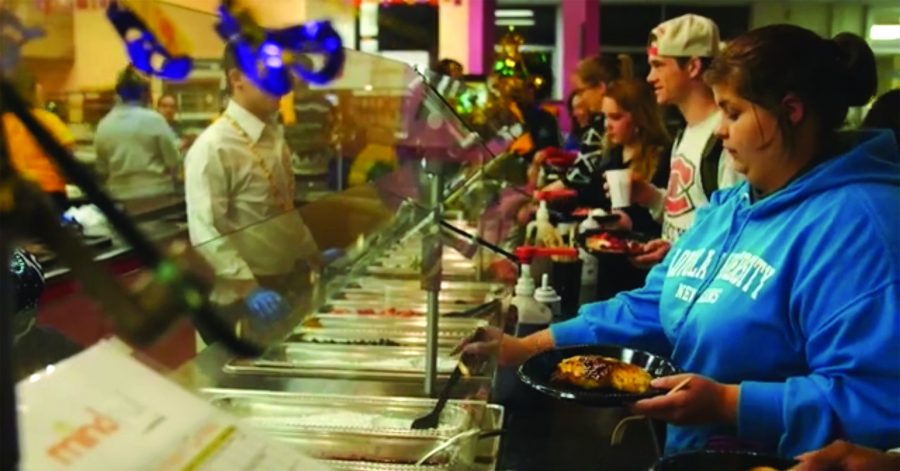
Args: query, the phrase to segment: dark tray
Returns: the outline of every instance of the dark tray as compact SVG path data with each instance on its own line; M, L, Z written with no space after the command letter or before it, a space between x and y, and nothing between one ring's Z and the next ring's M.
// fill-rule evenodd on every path
M544 352L529 359L518 369L518 376L524 383L541 392L557 399L572 401L591 406L602 407L620 407L647 398L665 394L666 390L652 388L643 394L628 393L609 389L586 390L569 384L552 382L551 377L560 361L578 355L601 355L639 366L649 372L653 378L678 374L678 369L667 359L639 350L615 346L600 346L578 346L555 349Z

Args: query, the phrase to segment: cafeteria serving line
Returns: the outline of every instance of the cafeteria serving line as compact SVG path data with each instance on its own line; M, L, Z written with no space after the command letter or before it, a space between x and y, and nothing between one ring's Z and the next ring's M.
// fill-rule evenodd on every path
M622 53L575 49L562 29L557 50L540 47L541 12L557 11L564 26L593 31L618 7L601 2L510 9L504 2L109 1L66 4L14 1L0 5L3 188L16 188L0 207L10 301L0 324L2 469L273 469L409 471L442 470L879 470L900 467L900 373L897 311L900 279L900 151L890 124L881 46L862 31L825 33L796 24L733 24L709 9L674 9L640 27L640 44ZM467 24L466 56L436 37L434 49L391 51L393 31L421 32L433 17L437 31ZM73 57L47 58L71 35L75 42ZM110 63L85 67L84 58L100 54ZM488 11L491 33L473 19ZM404 44L414 48L425 35L411 35Z

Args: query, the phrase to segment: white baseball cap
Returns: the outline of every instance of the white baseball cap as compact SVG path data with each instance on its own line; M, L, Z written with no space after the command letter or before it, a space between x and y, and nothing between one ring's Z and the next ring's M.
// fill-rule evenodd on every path
M652 56L685 57L714 57L720 51L720 38L718 26L709 18L693 14L687 14L666 21L660 24L651 31L651 43L649 47L648 54Z

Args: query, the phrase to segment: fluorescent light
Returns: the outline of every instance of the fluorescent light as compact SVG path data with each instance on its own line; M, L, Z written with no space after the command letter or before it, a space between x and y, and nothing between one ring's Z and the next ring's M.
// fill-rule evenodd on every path
M509 18L507 19L499 19L495 20L495 25L500 26L534 26L536 21L529 19L519 19Z
M900 40L900 24L874 24L870 26L869 34L869 38L874 41L887 41Z
M499 9L495 11L495 18L530 18L534 16L533 10L521 9Z

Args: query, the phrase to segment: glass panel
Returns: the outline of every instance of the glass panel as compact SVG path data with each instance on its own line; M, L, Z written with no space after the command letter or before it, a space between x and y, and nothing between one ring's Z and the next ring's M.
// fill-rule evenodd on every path
M227 190L210 198L210 206L219 207L207 233L190 233L188 221L199 214L185 200L184 158L199 135L220 119L227 102L220 62L222 44L211 30L214 16L165 3L160 6L179 30L196 32L194 69L185 81L149 80L150 101L127 106L114 90L118 72L127 64L124 47L100 8L82 8L72 4L41 10L38 3L23 0L5 3L26 24L44 26L48 35L29 44L17 67L35 77L40 93L32 104L37 113L51 112L72 135L66 143L150 243L165 253L173 245L195 246L195 252L180 257L181 270L193 274L208 291L218 319L226 321L231 332L259 346L282 339L336 289L365 274L373 263L388 271L400 271L413 283L420 279L422 234L429 233L432 186L440 173L445 186L436 193L454 210L448 217L474 235L489 229L478 222L506 183L485 179L481 169L487 163L511 158L493 159L494 152L504 149L519 130L514 115L500 105L477 132L458 115L466 101L485 108L487 89L483 84L465 84L463 97L437 94L435 77L425 77L404 63L349 50L340 77L322 86L296 81L293 92L282 98L276 130L283 129L293 177L293 209L287 210L272 202L265 183L254 191L235 183L237 178L261 178L254 169L248 176L220 161ZM36 313L37 326L59 333L83 348L115 332L111 317L129 322L156 319L130 307L106 317L94 298L43 237L29 236L20 245L39 259L48 285ZM146 268L134 250L78 188L70 183L65 187L70 215L85 254L102 265L121 285L87 286L106 293L149 288L140 284L163 276ZM191 326L183 320L159 345L148 350L158 363L173 367L196 355L195 330L208 334L202 325ZM492 256L477 249L471 238L443 230L449 260L466 260L466 270L487 266ZM51 339L38 330L23 354L33 365L47 361L32 346ZM405 243L401 266L384 266L385 250ZM160 156L173 149L177 162L159 169ZM163 121L156 111L164 114L170 128L157 128ZM102 56L111 59L103 63L84 59ZM171 319L186 313L176 309Z
M36 255L44 277L16 280L16 289L37 285L29 303L14 314L16 338L12 357L17 380L114 335L135 340L136 357L185 386L212 397L206 388L249 388L360 396L423 396L426 269L437 259L443 264L439 313L448 315L438 336L439 373L443 376L456 365L448 349L476 328L497 321L498 303L485 303L500 293L487 269L497 256L473 243L472 234L491 232L497 241L504 227L481 222L505 185L502 164L519 160L515 154L501 153L516 134L517 121L504 105L480 127L468 125L424 77L404 63L349 50L339 78L322 86L296 81L292 92L280 100L277 121L262 124L258 141L249 145L230 134L204 138L228 124L224 74L220 65L223 46L213 30L215 16L161 2L160 8L178 30L190 32L195 62L192 73L183 81L149 80L150 101L126 106L114 90L117 76L127 63L123 45L96 2L6 1L27 24L44 26L49 36L30 45L18 66L35 76L45 98L30 104L32 114L53 113L72 138L57 137L97 179L152 250L126 241L75 184L63 185L74 235L80 246L50 243L55 230L18 234L17 246ZM491 387L491 366L458 386L458 397L474 397ZM266 368L298 368L294 362L305 362L316 373L294 377L258 373ZM463 234L437 224L433 204L441 199L451 211L444 214ZM486 86L472 84L472 103L485 107ZM238 359L233 347L266 352L257 359ZM170 255L163 263L149 269L146 251ZM316 443L301 448L317 456L338 457ZM422 400L410 417L431 406L430 400ZM442 252L422 250L439 241L445 246ZM46 227L56 227L57 214L51 209ZM327 377L342 373L351 380L334 382ZM376 453L370 461L401 459ZM206 165L195 165L196 158L212 154ZM200 153L212 140L218 152ZM344 446L343 453L360 443L358 437ZM256 163L255 155L268 165L268 174ZM175 165L165 158L174 149ZM212 308L196 314L204 302ZM10 231L5 219L0 231Z

